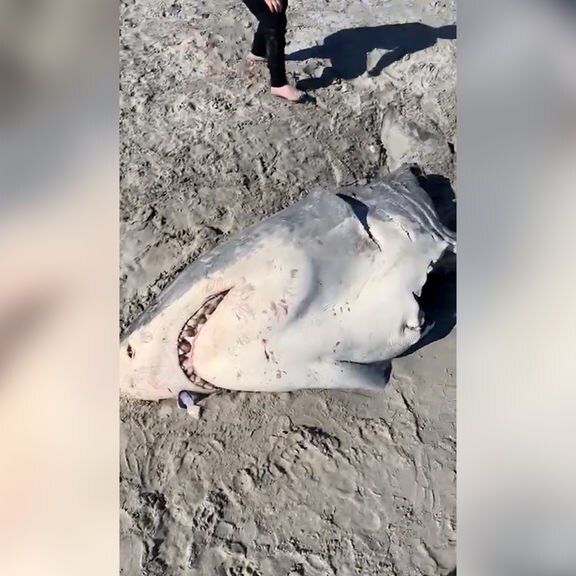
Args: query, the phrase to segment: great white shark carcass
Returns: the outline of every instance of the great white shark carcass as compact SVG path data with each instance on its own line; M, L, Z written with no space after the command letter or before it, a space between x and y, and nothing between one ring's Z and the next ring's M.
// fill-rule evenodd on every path
M457 251L455 235L442 224L432 202L409 165L403 167L374 184L330 190L317 190L290 207L228 239L185 268L147 311L131 326L120 346L120 389L123 396L149 400L176 398L182 390L205 393L219 389L276 392L300 389L375 389L386 383L381 367L413 346L424 334L424 320L418 300L429 273L444 254Z

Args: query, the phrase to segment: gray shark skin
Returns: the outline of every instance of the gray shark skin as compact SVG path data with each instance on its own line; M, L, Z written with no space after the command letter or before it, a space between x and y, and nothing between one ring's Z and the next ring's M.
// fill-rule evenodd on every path
M446 251L456 252L456 236L441 224L432 202L408 166L404 166L374 185L314 191L301 201L223 242L188 266L130 328L120 347L121 395L148 400L175 398L182 389L206 393L219 389L271 392L321 388L378 389L386 383L381 367L413 346L423 336L424 320L417 301L428 274Z

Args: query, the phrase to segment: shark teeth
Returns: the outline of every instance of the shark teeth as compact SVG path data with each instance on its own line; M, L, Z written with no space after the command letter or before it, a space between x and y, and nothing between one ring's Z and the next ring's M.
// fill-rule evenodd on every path
M178 338L177 348L179 364L181 368L191 382L195 385L208 391L217 389L208 382L199 377L196 373L193 366L193 352L195 342L201 329L206 323L228 292L226 291L215 295L207 299L204 303L190 318L183 327Z

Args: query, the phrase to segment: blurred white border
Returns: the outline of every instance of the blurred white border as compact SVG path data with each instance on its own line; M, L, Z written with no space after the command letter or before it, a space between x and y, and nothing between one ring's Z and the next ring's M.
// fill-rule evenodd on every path
M40 2L0 0L0 462L0 574L10 575L101 575L118 573L118 413L116 365L118 334L118 102L117 5L96 0L44 0Z
M458 167L459 226L458 358L458 569L463 576L515 576L576 574L576 498L575 433L576 379L573 368L576 317L573 293L576 257L575 193L576 159L576 6L566 2L519 0L459 1L458 101L459 150Z

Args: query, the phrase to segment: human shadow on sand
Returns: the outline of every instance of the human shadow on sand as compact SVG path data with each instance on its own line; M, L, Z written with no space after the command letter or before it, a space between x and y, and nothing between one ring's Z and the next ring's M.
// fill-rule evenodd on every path
M441 261L436 271L431 272L423 288L419 301L420 306L425 316L427 324L434 323L433 328L419 341L401 356L407 356L428 345L449 335L456 325L456 257L452 254L447 254ZM440 219L445 226L453 231L456 231L456 212L455 195L449 180L441 175L425 175L416 170L416 174L420 184L432 199Z
M286 59L290 61L302 61L314 58L329 59L331 65L323 70L321 77L304 79L297 83L298 88L307 91L327 87L336 79L352 80L367 72L368 54L377 49L388 50L368 72L369 76L378 76L386 67L407 55L433 46L438 39L456 40L456 25L448 25L435 28L421 23L405 23L368 27L362 27L342 30L326 37L322 45L307 48L287 55Z

